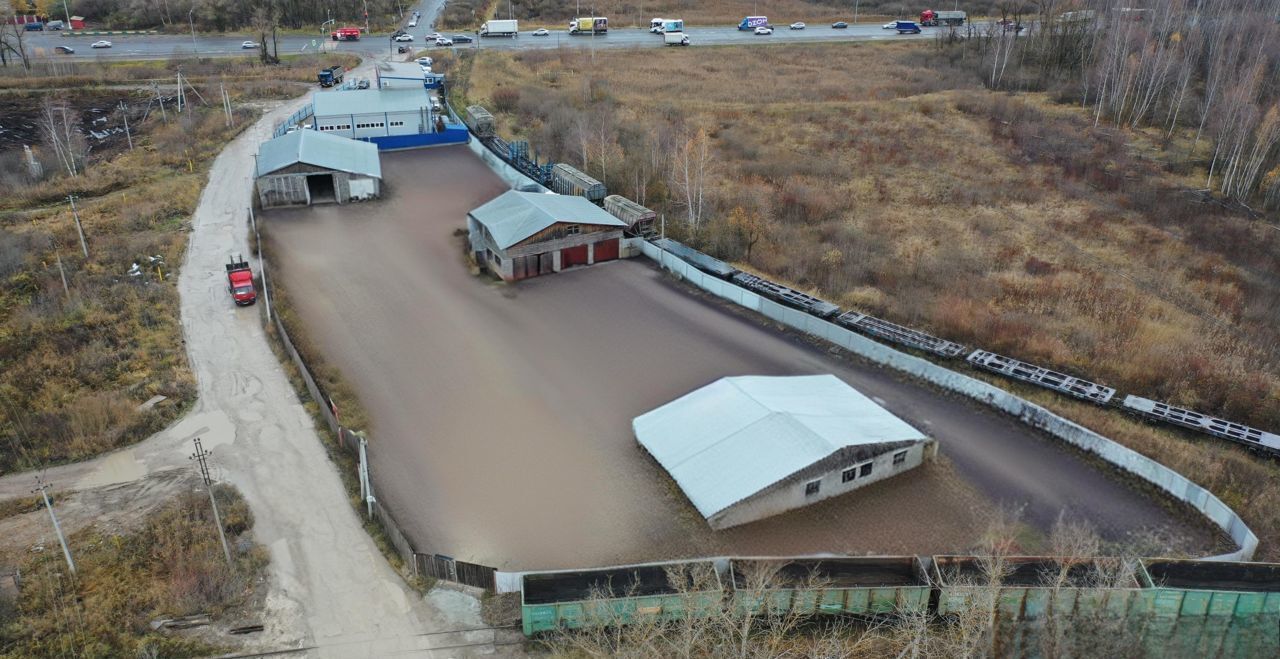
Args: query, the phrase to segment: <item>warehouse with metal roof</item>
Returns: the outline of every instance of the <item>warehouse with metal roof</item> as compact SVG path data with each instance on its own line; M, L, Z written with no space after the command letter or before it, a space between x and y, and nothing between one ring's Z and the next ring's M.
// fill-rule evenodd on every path
M619 258L622 235L625 223L582 197L511 190L468 213L468 228L472 250L478 263L503 280L513 281L555 272L578 265L589 265Z
M637 441L668 473L713 529L722 529L762 519L846 493L915 468L937 453L935 442L834 375L782 377L750 376L725 377L632 420Z
M469 138L465 125L453 119L423 86L423 75L419 69L417 80L399 80L407 86L370 89L352 89L318 92L313 95L314 129L319 132L371 142L384 150L466 143ZM392 81L379 77L379 85Z
M346 203L350 201L375 198L381 194L381 170L378 149L372 144L309 130L296 130L261 144L257 157L255 185L261 208L322 203Z

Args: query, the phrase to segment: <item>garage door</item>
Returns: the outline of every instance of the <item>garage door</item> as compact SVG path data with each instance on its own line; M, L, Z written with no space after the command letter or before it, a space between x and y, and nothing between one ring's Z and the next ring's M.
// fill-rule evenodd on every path
M561 263L562 269L578 265L586 265L588 261L588 249L587 245L583 245L575 247L561 249Z
M599 242L594 245L594 262L599 262L617 259L619 255L619 239L615 238L610 240Z

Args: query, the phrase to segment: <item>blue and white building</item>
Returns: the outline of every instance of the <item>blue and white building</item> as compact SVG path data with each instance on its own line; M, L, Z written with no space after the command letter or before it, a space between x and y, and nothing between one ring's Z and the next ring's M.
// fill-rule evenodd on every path
M465 125L453 119L447 112L434 110L431 94L425 87L424 74L420 69L416 81L400 78L380 78L378 89L350 89L316 92L313 97L313 130L332 135L374 143L381 150L389 150L466 143L469 138ZM384 80L393 84L383 88Z

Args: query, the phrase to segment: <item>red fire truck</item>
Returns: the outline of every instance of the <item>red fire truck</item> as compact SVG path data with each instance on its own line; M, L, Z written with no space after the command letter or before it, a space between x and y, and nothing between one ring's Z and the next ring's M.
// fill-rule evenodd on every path
M360 28L356 27L342 27L335 30L330 34L333 41L356 41L360 39L361 33Z

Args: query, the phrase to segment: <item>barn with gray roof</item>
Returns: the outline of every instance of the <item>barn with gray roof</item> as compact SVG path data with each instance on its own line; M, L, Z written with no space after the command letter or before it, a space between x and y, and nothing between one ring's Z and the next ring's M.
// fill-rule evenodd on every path
M619 258L622 235L625 223L582 197L511 190L468 213L468 227L471 245L477 262L505 281L513 281L561 271L569 267L589 265Z
M378 149L376 145L311 130L296 130L259 145L256 167L256 187L260 204L264 208L322 203L341 203L378 197L381 192L381 170Z

